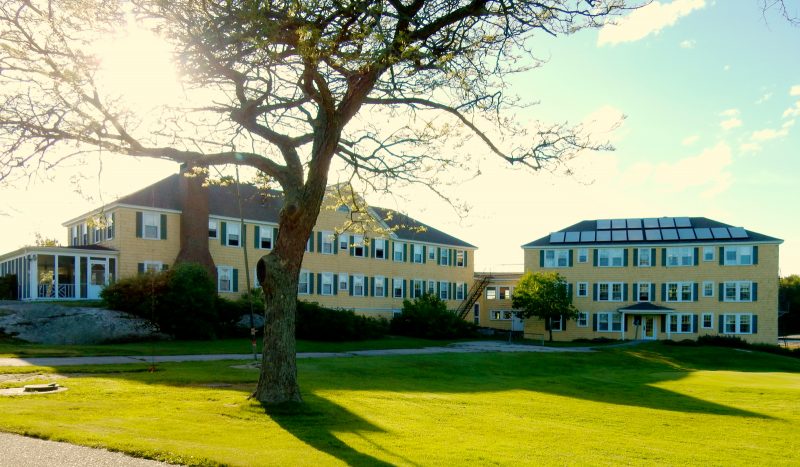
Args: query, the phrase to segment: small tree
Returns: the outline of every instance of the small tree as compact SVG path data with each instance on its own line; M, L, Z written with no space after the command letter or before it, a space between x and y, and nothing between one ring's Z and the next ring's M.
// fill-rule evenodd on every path
M522 276L515 289L512 298L512 303L518 317L524 318L537 317L544 320L549 331L549 341L553 340L551 321L554 318L573 319L577 317L578 311L573 305L568 289L568 284L565 278L556 273L529 273Z

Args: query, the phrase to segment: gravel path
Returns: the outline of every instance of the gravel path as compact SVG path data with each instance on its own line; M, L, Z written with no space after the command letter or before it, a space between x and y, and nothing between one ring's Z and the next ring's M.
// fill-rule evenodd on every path
M102 467L111 466L154 467L171 465L160 462L131 457L123 454L102 449L92 448L59 442L48 441L0 432L0 466L7 467L36 467L49 466L72 467Z

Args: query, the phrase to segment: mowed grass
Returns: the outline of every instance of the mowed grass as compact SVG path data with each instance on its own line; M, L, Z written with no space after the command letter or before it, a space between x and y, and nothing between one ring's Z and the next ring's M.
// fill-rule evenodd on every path
M650 344L631 348L608 349L593 353L483 353L300 360L299 373L305 404L266 409L246 397L254 388L257 372L230 368L231 362L162 364L154 374L137 365L59 369L66 392L44 396L0 397L0 424L3 430L123 451L137 455L179 463L247 465L563 465L659 464L704 465L800 465L800 360L761 353L709 347L687 348ZM37 381L46 382L53 376L43 374ZM56 370L25 368L29 372Z

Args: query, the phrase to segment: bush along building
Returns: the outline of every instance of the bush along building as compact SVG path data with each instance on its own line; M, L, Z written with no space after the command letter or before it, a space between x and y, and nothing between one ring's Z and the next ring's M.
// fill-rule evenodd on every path
M298 290L300 299L336 308L348 308L367 315L388 316L402 309L402 302L429 292L441 297L452 310L458 308L468 295L473 278L475 246L393 210L375 207L364 208L364 212L354 213L345 205L337 205L338 191L332 189L307 244ZM17 275L19 298L28 300L98 298L100 289L115 278L168 269L185 246L187 219L182 219L185 198L192 202L203 200L180 195L186 192L185 177L176 174L107 205L65 222L69 239L67 248L25 248L0 257L1 275ZM256 280L256 263L261 256L269 253L280 231L277 222L282 203L280 193L256 188L252 185L230 186L210 185L206 188L207 214L192 232L207 241L220 295L232 298L247 290L244 253L246 248L252 285ZM352 231L341 231L352 224Z
M703 335L737 336L749 342L777 343L779 239L702 217L664 217L660 218L598 220L583 221L523 245L525 272L556 271L568 280L574 306L581 312L577 320L554 320L550 324L534 318L516 324L511 309L512 278L500 276L502 283L494 279L488 284L479 303L481 325L499 328L523 327L526 334L543 334L552 326L555 340L568 340L582 338L643 339L694 339Z

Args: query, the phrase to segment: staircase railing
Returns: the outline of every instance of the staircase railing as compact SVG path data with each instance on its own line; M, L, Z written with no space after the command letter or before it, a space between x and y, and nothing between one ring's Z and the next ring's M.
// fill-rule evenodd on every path
M454 312L460 319L464 319L467 315L469 311L476 302L486 288L486 286L493 277L489 275L485 275L480 280L476 280L468 292L465 298Z

